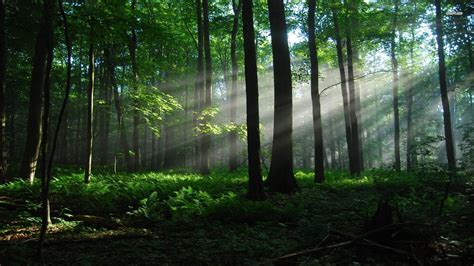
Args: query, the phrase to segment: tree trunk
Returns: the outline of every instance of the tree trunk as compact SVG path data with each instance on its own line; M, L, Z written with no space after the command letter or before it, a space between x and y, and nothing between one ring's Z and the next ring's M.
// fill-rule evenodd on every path
M41 195L43 212L42 213L42 223L40 231L39 250L40 257L42 253L42 248L44 243L48 225L50 222L49 188L49 187L52 176L52 168L54 156L58 140L59 133L61 126L61 122L64 116L70 93L71 87L72 54L72 46L69 38L67 18L63 8L62 1L58 0L59 5L63 21L63 25L67 50L67 66L66 87L63 101L58 118L58 119L53 138L51 152L46 170L42 180ZM52 44L50 50L50 54L49 65L52 66ZM47 83L45 86L50 87Z
M290 61L284 5L283 0L269 0L268 4L273 60L274 82L275 101L274 104L274 118L273 139L271 163L268 179L267 180L270 190L274 192L289 193L293 192L298 187L293 172L292 111L292 78L291 74Z
M342 95L344 116L346 140L348 153L349 163L349 170L351 175L355 175L357 171L355 163L352 158L351 154L353 154L352 135L350 115L349 106L349 102L347 89L346 76L345 72L342 46L342 42L340 34L338 14L337 14L336 10L332 10L333 18L336 46L337 57L340 75L341 83L341 89Z
M435 0L436 14L436 37L438 46L439 72L439 79L441 95L442 104L443 108L444 128L446 147L448 165L449 171L454 171L456 167L456 164L454 148L454 139L452 131L451 115L450 112L446 78L446 71L445 60L444 47L443 34L441 12L440 0Z
M312 102L313 120L314 146L315 180L318 183L323 183L325 179L324 166L324 157L323 134L321 116L321 107L319 91L319 82L318 75L319 70L318 66L317 49L315 31L315 22L316 0L308 0L308 41L311 65L311 92Z
M6 67L6 46L5 23L5 0L0 0L0 183L3 183L7 181L7 157L6 132L5 134L6 128L5 91Z
M359 176L361 171L360 154L360 148L358 122L356 111L356 102L354 74L353 60L352 41L351 30L347 26L347 40L346 40L348 72L349 96L349 110L351 130L352 144L352 152L350 155L350 160L352 160L354 168L353 175Z
M45 81L44 82L44 110L42 120L42 129L43 131L41 143L42 148L41 153L41 185L43 189L46 185L47 179L48 151L49 129L50 111L51 99L51 93L50 89L51 85L51 72L53 60L53 52L52 41L50 38L48 46L48 50ZM44 223L51 224L50 209L49 201L42 205L44 214L43 220Z
M237 41L237 37L239 22L239 16L242 5L242 0L238 0L238 4L237 5L236 0L232 0L232 4L234 13L233 26L231 36L231 56L232 76L231 74L232 84L230 96L230 119L231 123L235 124L237 119L236 113L237 103L237 78L239 69L238 68L238 63L236 51ZM234 130L230 132L229 138L230 146L229 163L229 167L230 171L235 171L238 165L237 146L238 136L237 131Z
M87 108L87 127L86 129L87 133L86 146L85 169L84 182L89 184L90 180L92 167L93 139L93 125L94 105L95 73L95 63L94 44L91 39L89 46L89 65L88 74L89 82L88 80L87 99L88 103Z
M398 85L399 81L398 74L398 63L395 52L396 47L396 30L397 26L398 4L398 0L395 0L395 7L392 24L392 32L390 49L391 53L391 59L393 79L392 87L393 101L394 123L394 139L395 167L396 172L401 170L400 151L400 129L399 112Z
M53 27L54 5L54 1L50 0L45 0L43 7L43 17L36 41L31 82L29 108L28 114L27 137L24 155L23 156L20 172L20 176L23 178L33 182L39 153L42 131L41 127L43 100L44 82L46 75L46 65L48 50L48 42L52 35Z
M331 169L334 170L338 168L337 166L336 155L336 141L338 137L334 131L334 125L335 121L334 118L334 114L329 114L329 136L330 142L329 140L329 145L331 156Z
M151 155L149 167L149 171L150 169L151 171L155 170L156 164L156 139L155 134L152 130L151 135Z
M135 97L134 103L133 120L133 131L132 135L133 141L133 152L134 156L133 165L133 170L138 171L140 167L140 161L139 136L139 132L138 128L140 123L139 118L138 109L138 103ZM138 92L138 67L136 59L137 42L137 38L136 34L135 25L132 25L132 31L129 44L129 49L131 58L132 66L133 78L132 76L133 84L133 90L136 95ZM132 0L131 9L132 7L132 11L133 17L135 14L136 0Z
M253 15L253 4L252 0L241 0L243 7L242 14L245 61L246 102L247 116L248 165L249 183L247 197L252 200L263 200L265 197L261 172L260 153L259 111L258 96L258 84L255 37Z
M212 78L212 65L210 45L209 20L208 0L202 0L203 12L203 24L204 42L205 62L205 66L206 70L205 77L206 82L205 83L206 87L205 94L205 108L211 107ZM205 133L203 137L202 147L201 164L201 170L200 168L202 174L210 174L210 157L211 141L211 137L209 133ZM205 122L210 122L209 120Z
M198 128L200 121L197 120L203 110L204 102L203 100L204 96L204 78L203 45L203 26L201 6L201 0L196 0L196 7L198 39L198 44L197 73L195 87L196 88L194 97L195 97L194 107L195 109L195 113L194 120L195 128ZM202 163L202 143L203 137L201 132L196 132L197 135L195 143L195 165L196 169L200 170L203 168Z
M116 111L117 117L117 123L120 136L119 135L119 140L121 144L122 148L123 156L124 156L127 168L128 171L132 171L133 167L129 152L129 145L127 139L124 123L120 97L118 89L115 78L115 66L113 62L113 57L108 49L103 52L107 62L108 73L109 71L110 82L113 89L114 99L114 103Z
M175 140L176 129L176 125L170 124L173 122L169 121L167 121L171 123L167 125L166 124L165 128L163 136L164 136L164 153L163 164L162 168L165 169L170 170L176 168L178 159L177 150L177 143Z
M413 146L414 141L413 122L413 104L414 90L413 85L414 87L415 82L413 82L413 78L415 77L414 72L414 56L413 54L415 38L414 29L415 25L411 25L411 29L410 52L410 73L408 86L406 95L407 107L407 146L406 159L407 171L411 171L413 168L414 159Z
M105 106L103 112L104 112L103 117L103 128L102 141L101 160L103 165L107 165L109 162L108 158L109 152L109 147L110 125L111 112L112 96L112 87L111 87L109 71L108 72L105 65L104 75L105 79L104 94Z

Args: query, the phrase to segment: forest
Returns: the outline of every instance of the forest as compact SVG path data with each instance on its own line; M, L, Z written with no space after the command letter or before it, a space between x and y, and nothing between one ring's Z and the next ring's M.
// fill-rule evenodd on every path
M268 265L473 265L474 261L474 65L473 55L474 1L463 0L0 0L0 265L54 264Z

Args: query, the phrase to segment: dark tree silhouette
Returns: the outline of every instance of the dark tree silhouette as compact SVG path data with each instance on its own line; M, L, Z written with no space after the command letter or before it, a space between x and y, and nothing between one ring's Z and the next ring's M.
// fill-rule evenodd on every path
M292 79L291 74L290 61L284 5L283 0L269 0L268 3L273 60L274 82L275 99L274 106L274 118L273 139L270 170L267 181L270 191L285 193L291 193L298 187L293 172L292 121Z
M351 176L356 174L356 167L352 154L354 153L352 145L352 141L351 124L349 106L349 100L347 88L345 68L344 67L344 62L342 45L342 41L340 33L338 13L334 8L332 11L333 18L334 30L336 45L337 58L340 75L341 83L341 90L343 102L343 107L345 126L345 130L346 140L349 158L349 168Z
M440 85L441 97L443 109L444 127L446 148L448 165L449 170L453 171L456 167L455 155L454 146L454 137L452 132L451 113L449 105L449 101L447 89L446 72L445 59L444 48L443 31L442 26L441 7L440 0L435 0L436 14L436 30L437 36L436 36L438 47L437 47L439 63L439 81Z
M239 22L239 17L240 11L242 7L242 0L238 0L238 4L237 5L236 0L232 0L232 4L234 15L231 37L231 56L232 76L231 74L232 84L230 96L230 119L231 123L236 123L237 119L236 106L237 108L237 89L238 63L236 50L237 44L237 37ZM230 132L229 139L230 144L229 157L229 167L230 171L235 171L238 165L237 162L237 147L238 135L235 130Z
M5 0L0 0L0 183L7 181L7 148L5 136L6 121L5 102L6 102L5 97L6 59L7 61L6 52L6 46L5 23Z
M135 98L134 105L133 118L133 122L132 143L134 156L133 157L133 167L134 171L138 171L140 167L141 155L140 148L139 132L138 128L140 123L139 114L137 109L139 103ZM133 87L134 93L138 93L138 66L136 58L137 44L137 37L135 27L135 22L132 26L131 34L129 42L129 50L131 59L132 67L132 75ZM132 14L134 17L135 15L136 0L133 0L131 4Z
M209 20L209 9L208 0L202 0L203 20L203 30L205 61L205 96L204 107L207 108L211 107L212 80L212 62L210 46ZM206 174L210 174L210 158L211 140L211 136L209 133L205 133L202 139L201 164L201 173Z
M313 114L313 119L314 145L315 181L319 183L323 183L325 178L324 167L324 155L323 136L321 116L321 110L318 74L319 70L318 65L317 49L315 31L315 22L316 0L308 0L308 16L307 20L308 30L308 42L311 65L311 91Z
M53 33L53 28L54 0L45 0L43 6L43 13L40 28L36 39L35 50L31 80L27 128L27 137L25 149L21 165L20 174L21 177L30 181L33 182L35 175L39 152L40 148L42 131L41 128L43 101L44 82L46 75L46 64L48 52L48 43Z
M399 108L398 85L399 81L398 74L398 61L396 57L395 51L396 47L396 36L398 5L398 0L395 0L395 4L392 24L392 28L390 49L391 59L393 78L392 90L393 96L393 101L394 123L394 141L395 163L395 171L401 171L400 150L400 127Z
M243 26L244 48L245 58L246 103L247 111L247 129L248 151L248 171L249 177L248 198L252 200L263 200L265 196L263 189L263 183L261 174L260 153L259 111L258 102L258 82L256 57L255 36L253 21L253 5L252 0L241 0L243 4L242 16Z

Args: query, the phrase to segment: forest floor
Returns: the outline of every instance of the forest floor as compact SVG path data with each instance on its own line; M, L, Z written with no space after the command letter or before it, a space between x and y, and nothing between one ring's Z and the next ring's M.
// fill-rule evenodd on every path
M58 169L51 189L52 221L44 248L43 263L52 264L245 264L366 264L405 264L472 265L474 261L474 194L472 176L459 174L449 186L446 196L447 178L443 173L397 173L379 170L367 171L359 178L351 178L342 172L329 172L325 184L314 184L312 173L301 171L296 173L300 188L294 195L267 194L267 201L252 202L245 199L247 185L245 168L235 174L217 170L208 176L176 172L159 173L121 174L96 173L90 184L84 186L80 171ZM0 265L39 263L36 253L41 210L39 204L39 181L32 185L20 180L0 186ZM442 203L442 215L438 214Z

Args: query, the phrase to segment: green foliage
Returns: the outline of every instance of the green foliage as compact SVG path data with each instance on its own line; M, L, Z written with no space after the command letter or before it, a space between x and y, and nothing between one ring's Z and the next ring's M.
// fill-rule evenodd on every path
M462 156L461 166L467 171L470 172L474 172L474 124L472 123L467 125L466 125L461 128L463 131L461 148Z

